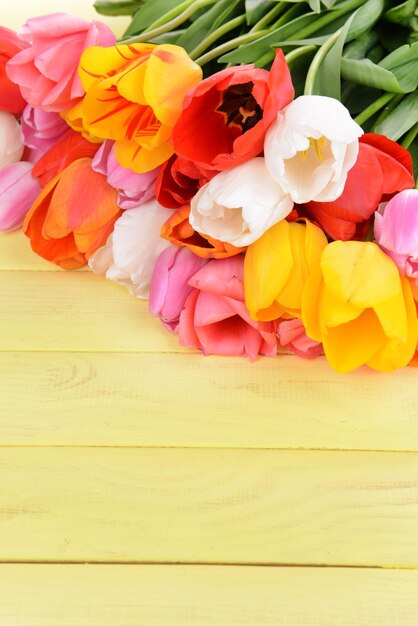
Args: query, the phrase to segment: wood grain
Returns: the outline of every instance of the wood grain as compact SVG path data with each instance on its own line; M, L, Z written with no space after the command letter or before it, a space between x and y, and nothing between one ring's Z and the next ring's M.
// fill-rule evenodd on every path
M2 565L0 569L0 623L9 626L136 626L229 626L236 624L247 626L413 626L418 620L418 571L356 570L321 568L289 568L170 566L106 566Z
M147 446L344 449L418 450L418 393L416 389L416 370L410 368L386 376L365 370L345 376L334 373L323 359L312 362L293 357L263 358L253 364L238 358L204 357L200 354L160 354L57 352L0 352L0 443L4 445Z
M197 563L373 565L418 567L418 453L388 453L276 451L196 449L0 448L0 561L119 562L174 562Z

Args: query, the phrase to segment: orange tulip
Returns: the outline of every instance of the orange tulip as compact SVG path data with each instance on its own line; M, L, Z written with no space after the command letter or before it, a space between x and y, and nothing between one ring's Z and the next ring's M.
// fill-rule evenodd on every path
M42 257L66 269L76 269L84 265L91 254L105 243L114 226L115 222L122 212L117 205L117 191L107 184L105 176L93 171L90 158L83 158L75 161L45 186L27 214L23 227L25 234L29 237L33 251Z
M202 69L190 59L183 48L169 44L160 45L140 43L128 45L120 45L108 47L93 46L85 50L81 58L79 72L86 93L82 105L84 129L96 137L116 140L115 153L120 165L139 173L150 171L167 160L174 153L171 136L173 128L182 111L183 99L187 92L201 81Z
M194 230L189 221L190 206L183 206L173 213L173 215L164 224L161 232L161 236L177 246L186 246L196 255L203 258L215 258L219 259L237 255L245 249L236 247L231 244L200 234Z

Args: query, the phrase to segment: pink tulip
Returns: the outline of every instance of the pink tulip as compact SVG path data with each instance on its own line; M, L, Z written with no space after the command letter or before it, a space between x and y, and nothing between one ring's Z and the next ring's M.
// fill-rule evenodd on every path
M118 206L125 210L134 208L154 197L154 184L158 174L159 168L154 169L144 174L139 174L121 166L115 158L114 141L106 140L101 146L95 156L92 166L94 170L107 176L107 180L110 185L118 190Z
M162 252L158 258L154 268L151 280L149 307L150 313L160 318L165 327L171 332L177 332L181 312L189 295L193 289L188 283L189 279L206 264L207 260L194 255L189 249L172 246Z
M301 357L307 359L312 359L324 354L322 344L314 340L307 337L305 329L301 320L296 318L294 319L278 321L277 334L281 346L286 347L292 352Z
M41 190L38 180L32 177L31 172L33 167L32 163L22 161L11 164L0 170L0 231L7 231L14 230L22 226L25 217L28 211Z
M17 35L30 46L16 54L7 64L7 73L12 82L19 86L23 96L30 104L42 108L46 111L62 111L72 108L85 93L78 74L78 67L81 55L85 48L92 46L110 46L115 44L115 36L107 26L98 21L88 22L80 18L63 13L55 13L29 19L21 28Z
M23 134L25 145L29 148L40 158L48 149L52 147L61 136L68 130L68 126L61 116L57 113L44 111L40 108L27 105L23 112L21 120L21 129Z
M273 355L277 354L277 341L274 322L257 322L251 319L244 302L243 271L243 255L210 261L188 281L194 289L188 297L180 317L179 332L180 343L185 346L196 348L208 354L239 356L247 356L254 360L258 354Z
M13 115L4 111L0 111L0 169L3 168L12 163L18 162L21 158L24 150L24 144L21 129L19 124Z
M401 274L414 280L418 287L418 189L408 189L397 194L382 209L383 213L375 212L375 225L374 229L375 239L384 252L390 256L396 264Z

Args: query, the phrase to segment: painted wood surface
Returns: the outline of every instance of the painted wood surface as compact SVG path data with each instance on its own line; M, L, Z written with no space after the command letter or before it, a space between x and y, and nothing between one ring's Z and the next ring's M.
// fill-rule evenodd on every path
M364 370L345 377L334 373L323 359L310 362L291 356L261 359L255 363L233 358L203 357L199 354L72 352L0 352L0 378L2 389L0 396L0 440L3 445L148 446L340 449L385 450L418 450L418 434L417 371L411 368L387 376ZM46 325L38 338L41 343L51 329ZM122 292L119 297L130 302L130 296ZM8 324L0 324L5 333ZM135 331L141 335L139 324Z
M7 626L103 626L230 626L236 624L248 626L415 626L418 613L418 571L308 568L165 566L3 565L0 569L0 624Z
M345 452L147 448L11 448L0 448L0 561L118 562L295 564L418 567L418 454Z

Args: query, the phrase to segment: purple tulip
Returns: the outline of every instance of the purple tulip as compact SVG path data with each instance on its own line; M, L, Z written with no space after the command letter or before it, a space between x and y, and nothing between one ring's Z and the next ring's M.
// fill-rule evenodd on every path
M132 209L154 197L154 184L158 173L159 167L144 174L139 174L121 166L117 160L115 154L114 142L106 139L96 154L93 160L92 166L94 170L105 175L109 184L113 187L118 190L118 205L122 210Z
M36 156L32 160L36 160L42 156L48 149L54 145L57 141L68 129L68 125L58 113L52 112L48 112L33 106L27 105L23 112L21 120L21 127L24 140L26 146L32 149L32 153Z
M160 317L165 327L171 332L176 332L178 328L180 315L187 298L193 289L188 283L190 278L209 261L193 254L189 249L170 246L159 255L152 274L150 291L149 310L155 316Z
M41 190L38 180L32 177L31 173L33 165L32 163L22 161L8 165L0 170L0 231L9 231L14 230L22 226L25 217L28 211Z

